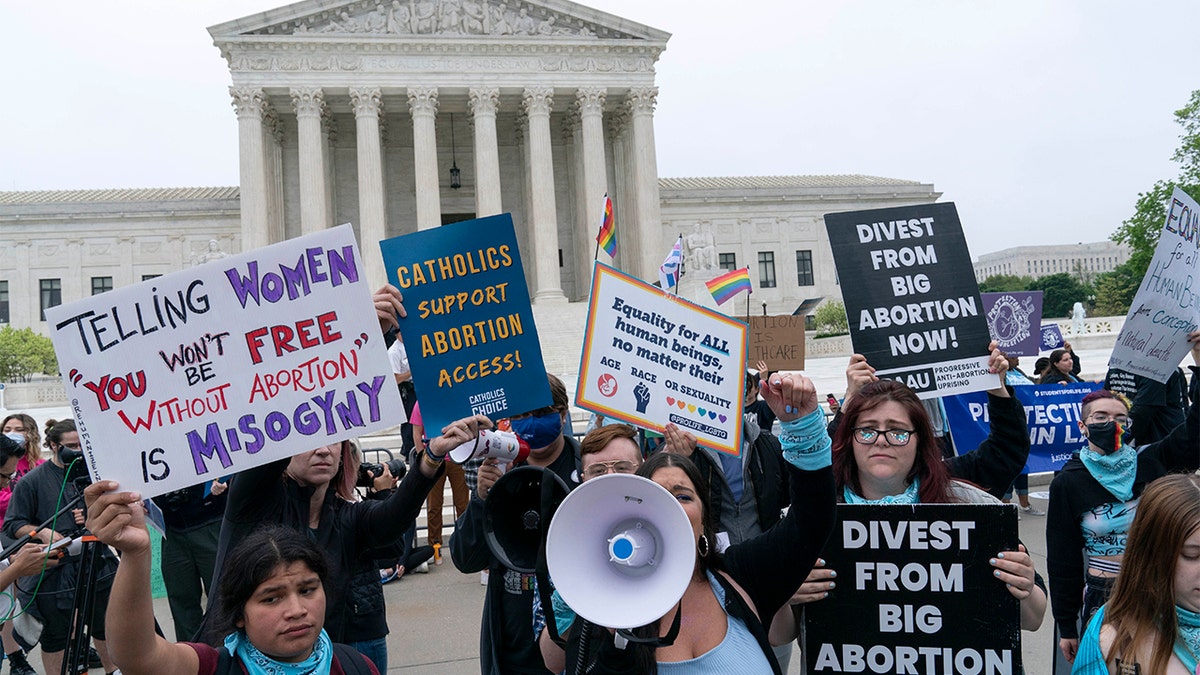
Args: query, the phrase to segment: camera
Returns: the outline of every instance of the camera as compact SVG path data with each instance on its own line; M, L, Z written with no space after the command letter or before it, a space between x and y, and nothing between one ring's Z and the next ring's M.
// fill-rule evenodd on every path
M407 466L402 459L395 458L382 463L376 463L364 462L359 465L356 487L371 487L373 483L374 478L382 475L385 465L393 477L399 480L403 478L407 471Z

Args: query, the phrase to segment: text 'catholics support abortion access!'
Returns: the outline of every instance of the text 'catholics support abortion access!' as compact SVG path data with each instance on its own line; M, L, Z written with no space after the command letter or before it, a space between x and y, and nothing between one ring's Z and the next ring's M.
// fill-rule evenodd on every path
M386 352L351 226L344 225L157 278L45 311L92 479L110 479L150 497L398 424L405 420Z
M999 385L998 375L988 373L988 327L958 215L952 202L824 215L839 279L854 282L841 285L854 350L864 355L880 377L902 381L923 398L988 389Z
M1016 506L996 504L864 505L837 505L835 528L821 555L828 567L838 573L836 589L825 599L803 605L804 633L802 652L808 673L973 673L983 675L1016 675L1022 672L1019 602L993 574L989 560L1000 552L1018 549Z
M479 413L496 420L551 405L551 396L511 215L504 214L473 220L463 221L382 241L380 245L389 280L402 291L408 316L400 321L400 330L413 374L413 382L427 429L439 429L459 418Z

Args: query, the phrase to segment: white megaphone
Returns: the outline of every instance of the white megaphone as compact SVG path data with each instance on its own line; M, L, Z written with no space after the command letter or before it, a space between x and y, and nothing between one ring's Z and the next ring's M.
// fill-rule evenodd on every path
M530 449L527 443L519 438L515 433L502 431L480 430L476 439L467 442L452 450L449 454L450 459L458 464L462 464L473 458L482 458L495 457L500 459L504 462L522 461L528 456Z
M588 480L569 494L559 507L550 525L547 541L547 563L549 574L564 601L579 615L597 625L616 629L640 627L662 617L680 600L692 576L696 560L695 540L689 517L672 494L651 480L630 474L611 474Z

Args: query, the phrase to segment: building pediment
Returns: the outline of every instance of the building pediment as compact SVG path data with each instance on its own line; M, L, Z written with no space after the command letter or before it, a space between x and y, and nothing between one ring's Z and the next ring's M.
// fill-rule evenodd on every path
M209 31L217 42L233 38L283 36L312 39L404 39L445 38L514 41L638 40L665 43L670 36L666 32L565 0L541 0L534 2L514 0L348 0L331 2L327 0L305 0L283 7L211 27Z

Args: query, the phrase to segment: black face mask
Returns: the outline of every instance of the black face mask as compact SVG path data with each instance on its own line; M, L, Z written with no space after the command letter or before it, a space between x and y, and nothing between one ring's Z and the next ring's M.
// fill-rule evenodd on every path
M1110 454L1114 452L1120 447L1122 434L1116 422L1111 420L1103 423L1086 424L1088 441L1106 454Z

